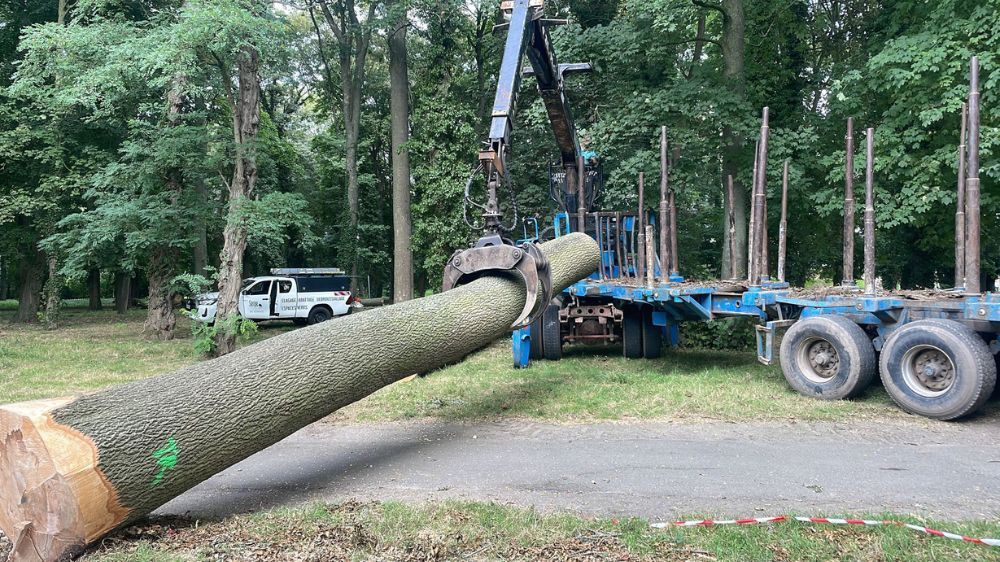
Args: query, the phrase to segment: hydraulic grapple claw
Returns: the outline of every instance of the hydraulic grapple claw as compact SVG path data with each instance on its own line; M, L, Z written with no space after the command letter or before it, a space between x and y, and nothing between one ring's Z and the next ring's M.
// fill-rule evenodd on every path
M445 269L443 280L443 290L447 291L464 281L469 281L485 273L492 271L517 271L525 281L526 297L524 308L511 327L516 329L526 326L535 320L552 298L551 272L548 260L535 243L526 243L520 246L514 246L497 235L491 235L480 239L473 248L456 252L450 259ZM541 300L538 294L539 284L542 289Z

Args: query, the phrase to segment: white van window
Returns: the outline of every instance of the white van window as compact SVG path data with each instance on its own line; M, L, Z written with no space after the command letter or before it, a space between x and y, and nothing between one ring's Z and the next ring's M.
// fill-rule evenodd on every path
M279 293L290 293L292 288L292 282L288 280L282 280L278 282L279 284Z
M247 289L245 294L250 295L266 295L269 291L270 285L270 281L262 281L254 285L253 285Z

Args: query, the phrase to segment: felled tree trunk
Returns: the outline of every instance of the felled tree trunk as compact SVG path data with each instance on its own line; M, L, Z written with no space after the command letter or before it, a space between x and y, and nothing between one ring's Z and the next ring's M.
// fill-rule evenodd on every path
M486 276L448 292L358 314L280 335L237 352L174 372L77 398L21 403L0 407L0 527L14 543L15 560L50 561L75 552L116 527L144 515L207 478L313 422L404 377L453 363L504 335L521 311L526 293L519 275ZM597 244L584 234L570 234L541 246L550 260L554 289L560 290L597 269Z

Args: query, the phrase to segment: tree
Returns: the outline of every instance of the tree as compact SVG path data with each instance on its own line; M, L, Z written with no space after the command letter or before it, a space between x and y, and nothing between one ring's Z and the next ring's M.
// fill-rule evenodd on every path
M319 0L309 4L310 14L318 6L329 29L334 35L337 45L337 59L341 91L342 116L344 126L346 157L348 220L347 238L353 240L358 238L360 210L358 171L358 156L361 116L362 92L365 81L366 64L371 44L375 12L379 2L372 0L368 5L367 16L363 22L358 19L356 0L337 0L333 2ZM351 269L352 289L357 287L358 257L356 252L351 258ZM322 62L328 66L325 55ZM324 49L321 43L318 48Z
M413 298L413 275L411 242L410 175L409 150L408 146L410 122L409 100L410 94L407 58L407 30L410 22L406 12L406 3L393 5L399 12L389 31L389 66L391 97L392 172L393 184L393 238L394 242L393 267L394 302L401 302Z

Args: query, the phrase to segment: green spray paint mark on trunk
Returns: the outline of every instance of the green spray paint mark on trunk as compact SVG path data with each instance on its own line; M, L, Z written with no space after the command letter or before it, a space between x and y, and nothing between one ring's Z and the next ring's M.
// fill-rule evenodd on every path
M168 470L174 469L178 462L179 449L174 438L170 437L165 445L152 453L152 457L156 459L156 463L159 468L153 479L152 486L154 487L161 484Z

